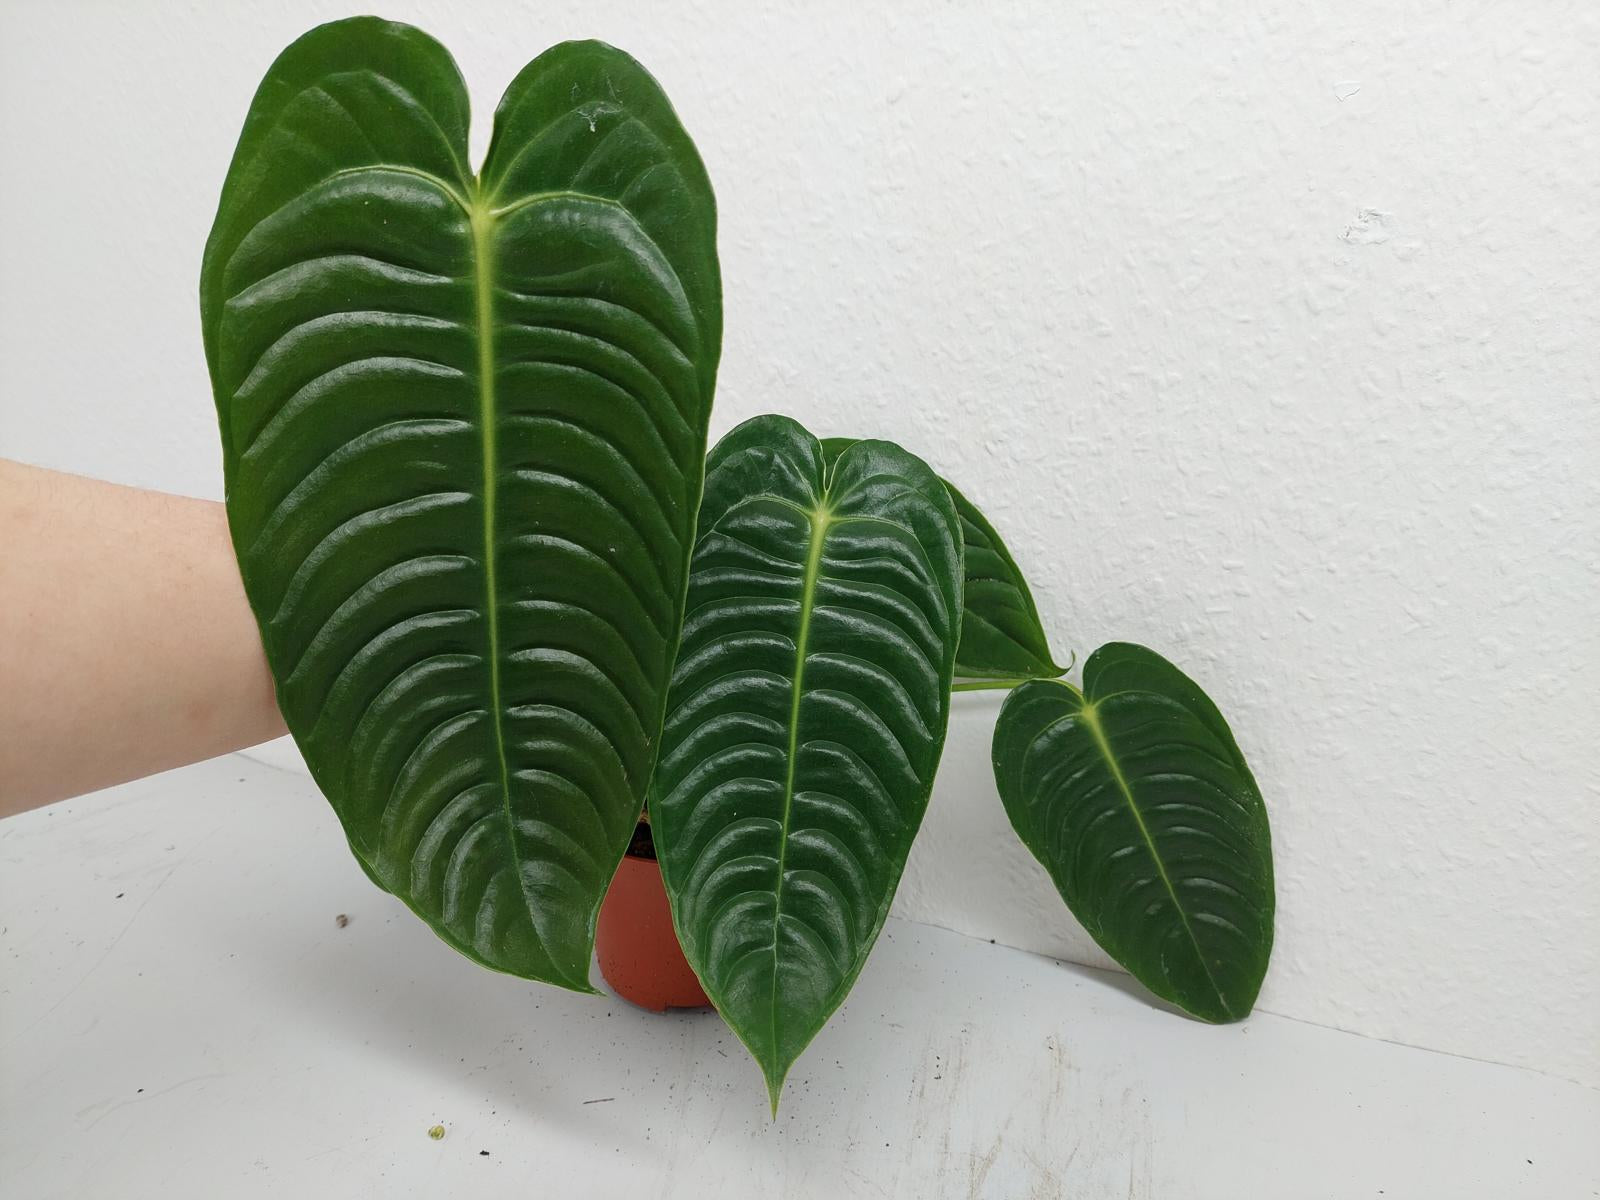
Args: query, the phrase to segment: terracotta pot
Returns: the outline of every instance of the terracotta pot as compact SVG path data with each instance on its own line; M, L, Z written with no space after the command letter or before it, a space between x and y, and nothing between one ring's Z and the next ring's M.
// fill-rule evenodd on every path
M596 950L601 973L612 989L622 998L651 1011L709 1006L709 1002L687 961L675 934L657 860L629 853L623 858L602 905L596 932Z

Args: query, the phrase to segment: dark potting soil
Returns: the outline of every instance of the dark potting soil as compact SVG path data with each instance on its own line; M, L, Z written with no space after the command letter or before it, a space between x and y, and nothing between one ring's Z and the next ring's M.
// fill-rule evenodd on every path
M636 826L627 851L627 855L654 861L656 857L649 824L641 820Z

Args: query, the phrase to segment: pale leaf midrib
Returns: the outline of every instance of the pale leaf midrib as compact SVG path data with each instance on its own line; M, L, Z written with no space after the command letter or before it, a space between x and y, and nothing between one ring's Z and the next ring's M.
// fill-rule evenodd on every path
M515 819L511 807L510 769L506 747L500 665L499 595L497 577L497 544L495 522L497 498L498 440L498 410L495 385L493 294L493 214L476 203L468 209L473 248L480 407L481 457L483 476L483 560L489 705L506 828L507 841L513 860L517 860ZM515 873L531 922L533 911L520 870Z
M1205 958L1205 952L1195 935L1184 906L1177 894L1153 839L1134 798L1131 787L1111 746L1095 706L1106 698L1098 696L1095 701L1082 703L1079 715L1090 734L1129 810L1152 861L1177 913L1205 976L1225 1014L1233 1017L1233 1009L1217 983Z
M811 624L823 548L832 516L825 506L807 512L810 534L799 608L794 676L792 681L785 782L775 889L772 948L773 960L769 1007L770 1025L770 1048L775 1062L778 1048L777 1013L779 950L786 857L796 780L796 762L799 745L798 731Z

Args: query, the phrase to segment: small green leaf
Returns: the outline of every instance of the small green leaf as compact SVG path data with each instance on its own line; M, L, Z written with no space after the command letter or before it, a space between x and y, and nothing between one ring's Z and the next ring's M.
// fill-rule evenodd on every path
M945 735L960 617L961 541L954 505L940 481L920 460L887 442L859 441L828 466L817 440L791 420L768 416L745 422L721 441L710 457L684 631L650 803L653 833L680 940L707 993L760 1064L775 1107L784 1076L853 984L881 928L924 811Z
M945 479L960 522L964 548L963 623L955 670L958 677L973 679L1024 679L1059 676L1068 669L1055 663L1028 584L997 531L977 507ZM855 439L829 438L821 440L826 460L831 464Z
M974 504L946 481L960 519L965 550L964 615L961 646L957 656L957 674L969 678L1027 679L1061 675L1068 669L1055 663L1027 582L997 531Z
M1025 682L1009 695L998 718L992 749L997 786L1010 820L1025 844L1049 872L1070 910L1103 948L1153 992L1208 1022L1235 1022L1250 1013L1265 973L1273 940L1274 885L1267 813L1253 777L1223 717L1196 684L1158 654L1139 646L1114 642L1098 649L1084 665L1084 691L1060 681Z
M316 28L285 50L268 71L250 107L205 253L201 287L203 329L222 435L229 525L287 723L368 875L412 906L451 946L496 969L586 991L596 912L636 821L652 767L686 587L721 330L714 201L700 160L659 87L631 57L601 43L562 43L530 62L504 94L482 172L467 167L468 97L456 65L440 44L407 25L360 17Z

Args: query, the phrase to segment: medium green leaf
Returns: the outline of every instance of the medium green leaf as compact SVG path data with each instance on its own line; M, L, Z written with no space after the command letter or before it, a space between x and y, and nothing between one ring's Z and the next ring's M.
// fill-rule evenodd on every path
M650 804L653 832L681 941L708 994L763 1068L775 1108L785 1073L852 986L880 930L926 805L945 735L960 616L961 542L953 504L939 480L920 460L887 442L859 442L827 467L820 444L794 421L769 415L744 423L721 441L710 457L685 627Z
M454 62L438 43L409 26L360 17L316 28L289 47L269 69L250 108L206 250L201 287L203 328L222 433L231 531L288 724L364 867L464 953L494 968L586 991L596 912L640 810L659 734L692 548L721 325L713 197L700 160L659 87L632 58L599 43L559 44L527 66L504 95L482 173L467 168L468 97Z
M955 669L956 675L972 679L1023 679L1062 675L1067 668L1055 664L1028 584L997 531L977 507L945 479L960 522L964 548L963 622ZM831 464L856 439L830 437L821 441L826 461Z
M997 785L1008 815L1023 841L1049 872L1072 912L1101 946L1153 992L1209 1022L1242 1020L1254 1003L1268 963L1273 936L1274 888L1268 820L1256 783L1221 714L1195 683L1162 657L1140 646L1113 642L1100 648L1085 662L1083 692L1062 681L1035 681L1016 687L1000 710L992 751Z

